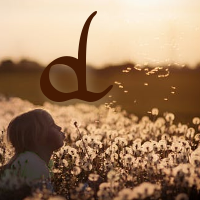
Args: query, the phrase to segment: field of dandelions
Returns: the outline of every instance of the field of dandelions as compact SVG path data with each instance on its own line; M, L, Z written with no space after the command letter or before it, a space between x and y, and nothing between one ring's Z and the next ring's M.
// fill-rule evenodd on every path
M97 107L91 105L79 104L63 107L47 103L42 106L36 106L27 101L16 98L5 98L1 95L0 102L0 166L4 165L12 157L14 152L11 146L8 148L5 141L6 127L12 118L24 112L37 108L42 108L48 111L53 117L55 121L62 129L66 135L64 146L54 153L52 157L54 162L52 183L54 187L55 193L50 193L44 186L43 190L36 190L30 193L30 190L20 187L20 183L17 178L15 184L9 182L9 178L0 181L0 191L5 191L0 193L0 200L3 194L11 199L20 199L16 196L27 192L27 196L22 199L27 200L39 200L43 199L54 200L63 200L67 199L82 200L112 200L155 199L173 199L178 200L199 199L200 183L200 117L194 117L193 121L189 124L174 123L174 113L168 113L160 114L157 108L152 109L152 116L144 116L140 119L133 114L128 114L118 106L115 112L104 105Z

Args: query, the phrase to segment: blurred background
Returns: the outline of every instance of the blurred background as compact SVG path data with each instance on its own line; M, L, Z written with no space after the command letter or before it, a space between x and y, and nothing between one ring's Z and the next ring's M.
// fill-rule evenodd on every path
M7 97L16 96L30 101L41 106L45 101L62 105L71 105L77 103L86 103L96 105L104 104L113 108L118 105L129 112L139 116L150 115L152 108L159 108L161 116L165 112L174 112L177 121L187 122L196 116L200 116L200 0L103 0L99 1L85 0L37 0L33 1L29 0L0 1L1 32L0 41L0 93ZM44 68L53 60L62 56L78 57L78 47L80 35L84 24L87 19L94 11L98 11L90 25L87 43L87 89L94 92L101 92L110 85L114 85L113 89L101 100L90 103L75 99L60 103L53 102L44 96L40 88L40 77ZM78 89L77 79L73 70L69 67L62 65L54 65L50 73L50 79L55 88L64 92L71 92Z

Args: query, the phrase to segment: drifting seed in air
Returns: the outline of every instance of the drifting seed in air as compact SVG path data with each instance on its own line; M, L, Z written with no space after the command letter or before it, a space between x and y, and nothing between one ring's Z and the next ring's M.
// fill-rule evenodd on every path
M143 70L142 69L138 67L142 67L141 66L140 64L136 64L134 67L134 69L138 70L139 71Z
M145 86L148 86L148 83L144 83Z
M122 72L127 72L127 70L122 70Z
M165 101L169 100L167 99L169 98L164 98Z
M121 83L116 81L113 83L120 85Z
M113 95L109 95L109 98L113 97L111 96Z
M119 85L119 88L123 88L123 86L121 85Z
M127 89L126 91L125 89L124 93L128 93Z

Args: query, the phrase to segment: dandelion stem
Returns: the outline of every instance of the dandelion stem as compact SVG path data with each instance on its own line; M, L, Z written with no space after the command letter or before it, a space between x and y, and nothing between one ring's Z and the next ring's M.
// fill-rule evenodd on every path
M87 155L89 159L90 163L92 163L90 157L90 156L87 150L86 146L84 142L81 134L77 125L77 122L74 122L74 124L77 129L83 143L83 145L85 149Z

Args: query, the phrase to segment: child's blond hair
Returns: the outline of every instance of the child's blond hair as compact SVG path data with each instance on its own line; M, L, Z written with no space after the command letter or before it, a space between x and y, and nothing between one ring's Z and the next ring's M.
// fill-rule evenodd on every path
M37 145L37 141L42 137L45 137L48 131L48 125L49 127L48 120L48 114L50 117L50 114L44 110L42 109L36 109L22 114L12 119L8 126L7 131L7 140L8 144L11 143L15 150L15 153L19 154L25 151L31 150Z

